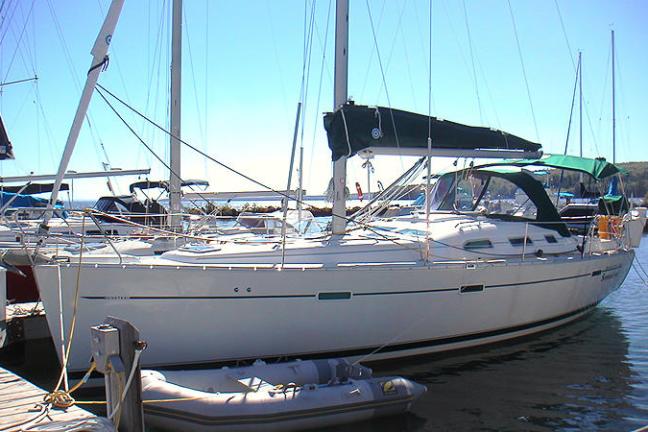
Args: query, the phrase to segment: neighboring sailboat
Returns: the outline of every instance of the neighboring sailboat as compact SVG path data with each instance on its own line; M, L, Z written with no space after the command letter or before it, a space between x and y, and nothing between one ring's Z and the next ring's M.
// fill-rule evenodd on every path
M9 159L14 159L13 149L12 145L10 141L1 116L0 117L0 160Z

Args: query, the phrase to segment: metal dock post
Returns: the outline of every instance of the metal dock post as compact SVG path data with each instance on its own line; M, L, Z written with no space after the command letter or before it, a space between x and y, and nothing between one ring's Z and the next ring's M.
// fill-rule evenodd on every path
M92 354L97 366L97 370L105 376L107 411L108 418L112 419L117 425L120 432L144 432L143 413L141 395L141 376L138 362L139 354L145 348L145 344L139 340L139 331L129 322L113 317L107 317L101 325L91 327L92 339Z

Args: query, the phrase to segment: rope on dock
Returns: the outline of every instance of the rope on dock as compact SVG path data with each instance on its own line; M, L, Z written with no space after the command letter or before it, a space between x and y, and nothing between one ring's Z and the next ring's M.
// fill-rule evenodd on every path
M7 431L19 427L33 423L35 423L41 420L48 415L49 409L46 405L40 404L34 405L40 410L34 417L7 425L0 426L0 431ZM28 430L28 428L21 428L24 430Z
M105 418L99 417L95 418L52 422L48 424L39 425L38 424L22 430L33 432L109 432L113 432L116 430L113 424Z

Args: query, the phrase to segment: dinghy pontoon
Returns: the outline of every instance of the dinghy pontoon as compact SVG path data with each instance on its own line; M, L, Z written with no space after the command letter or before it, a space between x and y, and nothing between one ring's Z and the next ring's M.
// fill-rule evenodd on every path
M283 431L301 430L349 423L408 411L414 401L427 390L424 386L400 377L371 378L371 370L340 359L269 364L255 362L251 367L185 371L142 371L142 395L145 402L145 416L147 425L168 430L199 431L248 431L252 430Z

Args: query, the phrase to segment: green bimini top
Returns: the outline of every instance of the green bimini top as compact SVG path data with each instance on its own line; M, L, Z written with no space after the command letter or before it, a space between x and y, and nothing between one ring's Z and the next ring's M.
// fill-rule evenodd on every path
M623 174L627 173L624 169L606 161L603 157L594 159L568 155L552 155L548 154L538 159L529 159L507 160L481 165L479 167L496 166L517 166L521 167L526 166L539 166L555 168L586 173L597 180L603 179L619 173Z

